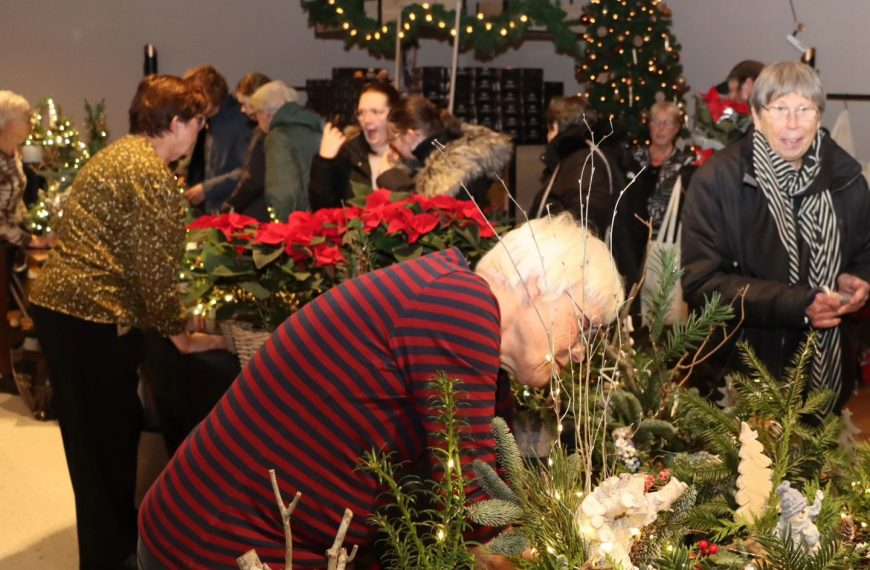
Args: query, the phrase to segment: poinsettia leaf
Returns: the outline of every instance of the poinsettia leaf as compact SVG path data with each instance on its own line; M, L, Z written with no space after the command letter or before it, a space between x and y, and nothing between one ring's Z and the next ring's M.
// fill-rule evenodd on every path
M258 300L263 300L268 298L271 296L271 292L256 281L247 281L239 284L240 288L250 293Z
M253 258L254 264L257 269L261 269L280 257L283 252L283 247L270 247L258 246L253 249Z
M401 262L416 258L421 256L423 252L423 247L419 246L413 246L406 244L394 249L392 253L399 262Z
M351 186L352 196L355 198L362 198L372 193L373 190L371 186L359 182L351 181Z
M212 269L210 273L214 276L219 277L236 277L248 274L250 272L243 270L234 270L228 267L223 265L219 265Z
M212 280L208 279L202 279L189 284L187 289L182 298L182 305L189 306L194 304L201 299L212 289L214 284Z

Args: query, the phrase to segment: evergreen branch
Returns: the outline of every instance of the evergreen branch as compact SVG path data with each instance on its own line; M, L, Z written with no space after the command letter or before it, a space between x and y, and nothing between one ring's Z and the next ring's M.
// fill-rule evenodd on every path
M494 499L499 499L514 502L519 501L514 493L502 480L490 465L476 458L472 467L476 477L476 480L487 494Z
M518 557L522 555L524 551L530 547L528 539L520 530L514 529L509 529L503 532L492 540L484 545L486 550L494 554L510 557Z
M517 502L499 499L490 499L471 504L467 508L467 512L470 519L474 522L481 525L495 528L507 526L518 522L522 519L523 513L523 508Z
M671 423L663 420L653 419L644 419L639 422L635 435L635 441L639 443L644 443L657 436L671 444L675 443L678 437L677 431Z
M505 420L499 417L495 417L492 423L493 429L493 433L496 443L499 459L499 463L505 471L508 481L514 489L518 489L521 481L520 473L522 468L523 461L515 440Z

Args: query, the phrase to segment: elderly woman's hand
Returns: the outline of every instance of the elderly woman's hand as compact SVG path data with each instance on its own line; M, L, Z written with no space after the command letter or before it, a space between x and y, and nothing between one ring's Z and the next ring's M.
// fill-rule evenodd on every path
M853 313L862 308L867 302L870 291L870 283L854 275L844 273L838 276L837 281L838 290L841 295L845 296L844 302L840 307L838 311L838 315L843 315Z
M842 306L838 295L827 292L818 292L815 296L811 304L806 308L805 313L806 317L813 328L820 329L832 328L840 325L841 321L839 312Z

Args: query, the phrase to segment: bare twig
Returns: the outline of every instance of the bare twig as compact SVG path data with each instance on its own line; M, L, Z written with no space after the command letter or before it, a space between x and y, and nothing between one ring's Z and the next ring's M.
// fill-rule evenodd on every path
M357 544L353 546L350 556L347 555L347 551L342 546L351 521L353 517L352 511L346 508L332 547L326 551L328 562L327 570L341 570L355 558L358 548Z
M678 387L683 386L688 380L695 367L708 359L726 344L740 330L745 318L745 297L747 289L745 286L731 303L732 307L734 303L739 297L740 301L740 317L737 323L724 337L719 343L708 352L701 357L704 346L709 338L709 336L695 353L695 357L692 362L685 366L686 371L686 376L679 382Z
M300 500L302 493L298 490L293 499L289 505L284 504L278 484L274 468L270 469L269 474L276 501L281 515L285 538L285 568L292 569L292 565L293 557L292 552L293 548L291 524L290 521L292 514Z
M271 570L270 567L261 561L255 550L252 549L248 551L236 560L240 570Z

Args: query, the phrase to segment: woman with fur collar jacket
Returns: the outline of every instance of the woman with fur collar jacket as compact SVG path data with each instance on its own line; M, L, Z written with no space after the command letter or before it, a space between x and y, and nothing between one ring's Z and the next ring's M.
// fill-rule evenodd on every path
M392 147L405 159L419 164L411 187L395 189L408 190L429 197L447 195L462 199L473 199L482 207L489 206L488 193L492 183L511 159L513 148L509 137L482 126L462 124L448 112L438 107L422 96L408 96L391 110L389 120L392 131Z

